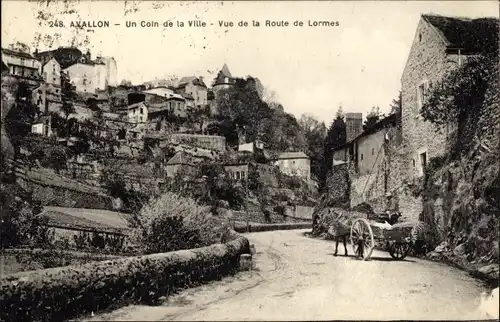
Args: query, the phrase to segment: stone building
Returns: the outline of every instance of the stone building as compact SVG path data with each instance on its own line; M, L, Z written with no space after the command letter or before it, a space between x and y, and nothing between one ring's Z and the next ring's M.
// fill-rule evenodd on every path
M346 113L345 115L346 131L346 141L349 142L353 140L359 135L360 135L363 130L363 124L362 113Z
M45 116L41 116L35 120L32 124L32 128L31 132L40 135L48 137L53 135L52 129L51 116L49 115L43 115Z
M281 172L287 175L293 176L297 176L309 181L310 179L310 159L304 152L298 151L300 152L283 152L274 160L274 164L279 168Z
M181 94L187 94L188 98L189 96L193 98L195 107L203 107L207 106L208 102L207 95L207 87L203 81L201 77L190 76L188 77L183 77L181 78L177 87L177 90L181 92Z
M383 210L385 206L381 195L384 190L392 192L398 201L398 207L404 218L417 219L423 208L421 199L413 196L410 188L420 185L427 163L434 158L445 154L448 138L453 128L449 126L438 128L433 124L423 120L420 114L421 108L434 86L450 71L463 65L469 57L483 53L491 48L498 48L498 19L491 18L471 19L430 15L422 15L417 27L408 58L401 77L402 97L401 110L396 113L396 124L397 132L383 144L384 161L374 167L369 176L355 178L351 185L351 207L364 201L369 203L377 210ZM370 156L372 151L368 148L364 153Z
M420 110L429 92L437 82L443 78L448 71L460 67L471 56L479 54L485 50L484 43L490 40L496 41L496 47L498 47L498 19L471 19L430 15L422 15L416 31L412 46L401 78L402 90L402 132L403 142L408 159L406 178L418 177L423 175L423 169L430 159L443 155L447 139L451 129L447 127L438 130L433 124L424 121L420 115ZM496 37L490 34L496 28L497 32Z
M68 74L70 80L76 87L76 91L83 93L94 93L98 90L102 90L109 86L116 86L116 78L117 70L116 61L111 57L101 57L99 54L95 59L91 59L91 54L88 50L84 55L78 48L72 47L60 47L54 50L34 53L37 58L43 65L47 64L50 60L55 59L58 63L63 71Z
M167 177L172 178L180 171L182 171L187 174L195 173L196 169L195 163L191 155L183 151L179 151L179 152L175 154L172 158L167 161L166 165Z
M227 64L224 64L222 68L219 72L214 80L213 87L214 93L216 94L219 89L223 89L228 88L236 84L236 80L232 75L229 70Z
M30 52L29 47L17 48L11 45L11 48L2 48L2 62L8 70L9 75L23 81L26 84L32 89L39 86L43 80L41 76L41 64Z

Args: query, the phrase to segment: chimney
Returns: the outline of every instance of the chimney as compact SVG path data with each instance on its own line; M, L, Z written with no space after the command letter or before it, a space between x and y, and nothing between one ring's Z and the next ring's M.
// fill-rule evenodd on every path
M90 50L87 50L86 54L85 55L86 60L89 61L91 60L91 55Z
M356 138L356 137L362 133L363 129L363 124L362 113L346 113L345 117L346 129L346 141L349 142Z

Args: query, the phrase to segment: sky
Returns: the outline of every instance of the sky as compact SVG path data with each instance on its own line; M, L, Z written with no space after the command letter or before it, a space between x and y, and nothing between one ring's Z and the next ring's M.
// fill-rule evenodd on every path
M379 106L381 112L388 113L390 103L398 95L401 77L421 14L431 13L449 16L476 17L499 17L499 7L497 1L333 1L201 2L175 1L70 1L65 4L61 1L42 1L3 0L2 5L2 46L20 41L39 51L71 45L74 40L82 51L90 50L93 58L97 54L115 57L118 69L118 81L126 79L135 84L170 76L204 76L208 84L226 62L233 76L240 77L249 75L260 78L267 91L275 93L274 99L297 117L306 114L312 115L328 124L332 121L339 106L346 112L362 112L364 117L375 106ZM70 21L93 21L106 20L111 24L109 28L78 29L70 27ZM177 21L201 20L207 23L207 28L176 27ZM127 21L157 21L161 27L125 27ZM308 21L338 21L338 26L309 27ZM290 22L290 27L264 27L265 20ZM236 27L219 27L219 21L232 21ZM50 26L53 21L63 21L64 27ZM237 27L239 21L249 21L249 27ZM303 27L293 26L293 21L304 21ZM262 23L260 27L252 27L253 19ZM164 21L174 22L174 27L163 26ZM39 19L41 12L48 20Z

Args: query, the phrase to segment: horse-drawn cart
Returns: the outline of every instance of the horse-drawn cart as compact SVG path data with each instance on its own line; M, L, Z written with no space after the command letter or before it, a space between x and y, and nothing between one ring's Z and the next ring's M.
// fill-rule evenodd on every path
M416 240L417 234L422 231L423 223L419 222L411 221L398 222L401 216L401 213L385 214L374 214L370 215L363 213L349 211L333 210L329 209L324 211L320 216L319 223L320 227L325 227L327 239L336 239L335 256L337 255L338 247L340 241L344 242L345 253L347 256L347 239L350 239L351 245L356 257L361 258L366 260L370 258L375 247L388 251L391 257L398 260L404 259L408 254L412 248Z
M370 258L375 247L382 248L389 252L391 257L398 260L404 259L408 255L414 241L413 234L414 227L401 224L396 224L392 225L386 222L382 223L375 220L360 218L353 219L350 229L350 241L356 256L365 260Z

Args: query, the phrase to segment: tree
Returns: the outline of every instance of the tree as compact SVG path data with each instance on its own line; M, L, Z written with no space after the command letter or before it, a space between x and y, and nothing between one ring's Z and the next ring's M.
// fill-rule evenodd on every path
M366 130L371 128L379 121L381 117L379 107L377 106L373 106L371 112L369 113L368 114L365 121L363 125L363 130Z
M35 118L36 114L36 108L31 101L31 89L29 85L23 82L19 82L17 85L17 89L12 93L8 93L15 97L15 100L5 102L10 108L6 114L3 122L4 129L12 144L16 153L17 153L23 138L31 132L31 125ZM4 89L2 85L2 94L4 94ZM1 101L4 101L3 96Z
M392 102L390 105L391 110L390 111L390 115L400 113L402 108L402 91L400 90L397 98L392 100Z
M70 114L74 113L75 109L73 103L76 97L76 87L72 84L68 74L61 71L61 89L62 103L61 110L65 116L66 123L68 120Z
M327 132L326 139L324 145L324 167L322 170L322 174L320 178L320 188L324 187L324 185L328 171L331 169L333 160L333 153L334 149L338 148L346 143L346 124L345 124L343 111L341 106L339 106L334 120L331 124Z
M120 83L120 86L124 86L129 87L133 86L131 81L123 79Z
M310 156L311 160L311 173L319 178L322 174L325 161L324 158L324 144L327 130L324 122L321 122L312 116L304 114L299 120L299 124L302 132L305 137L307 144L307 151L303 151Z

